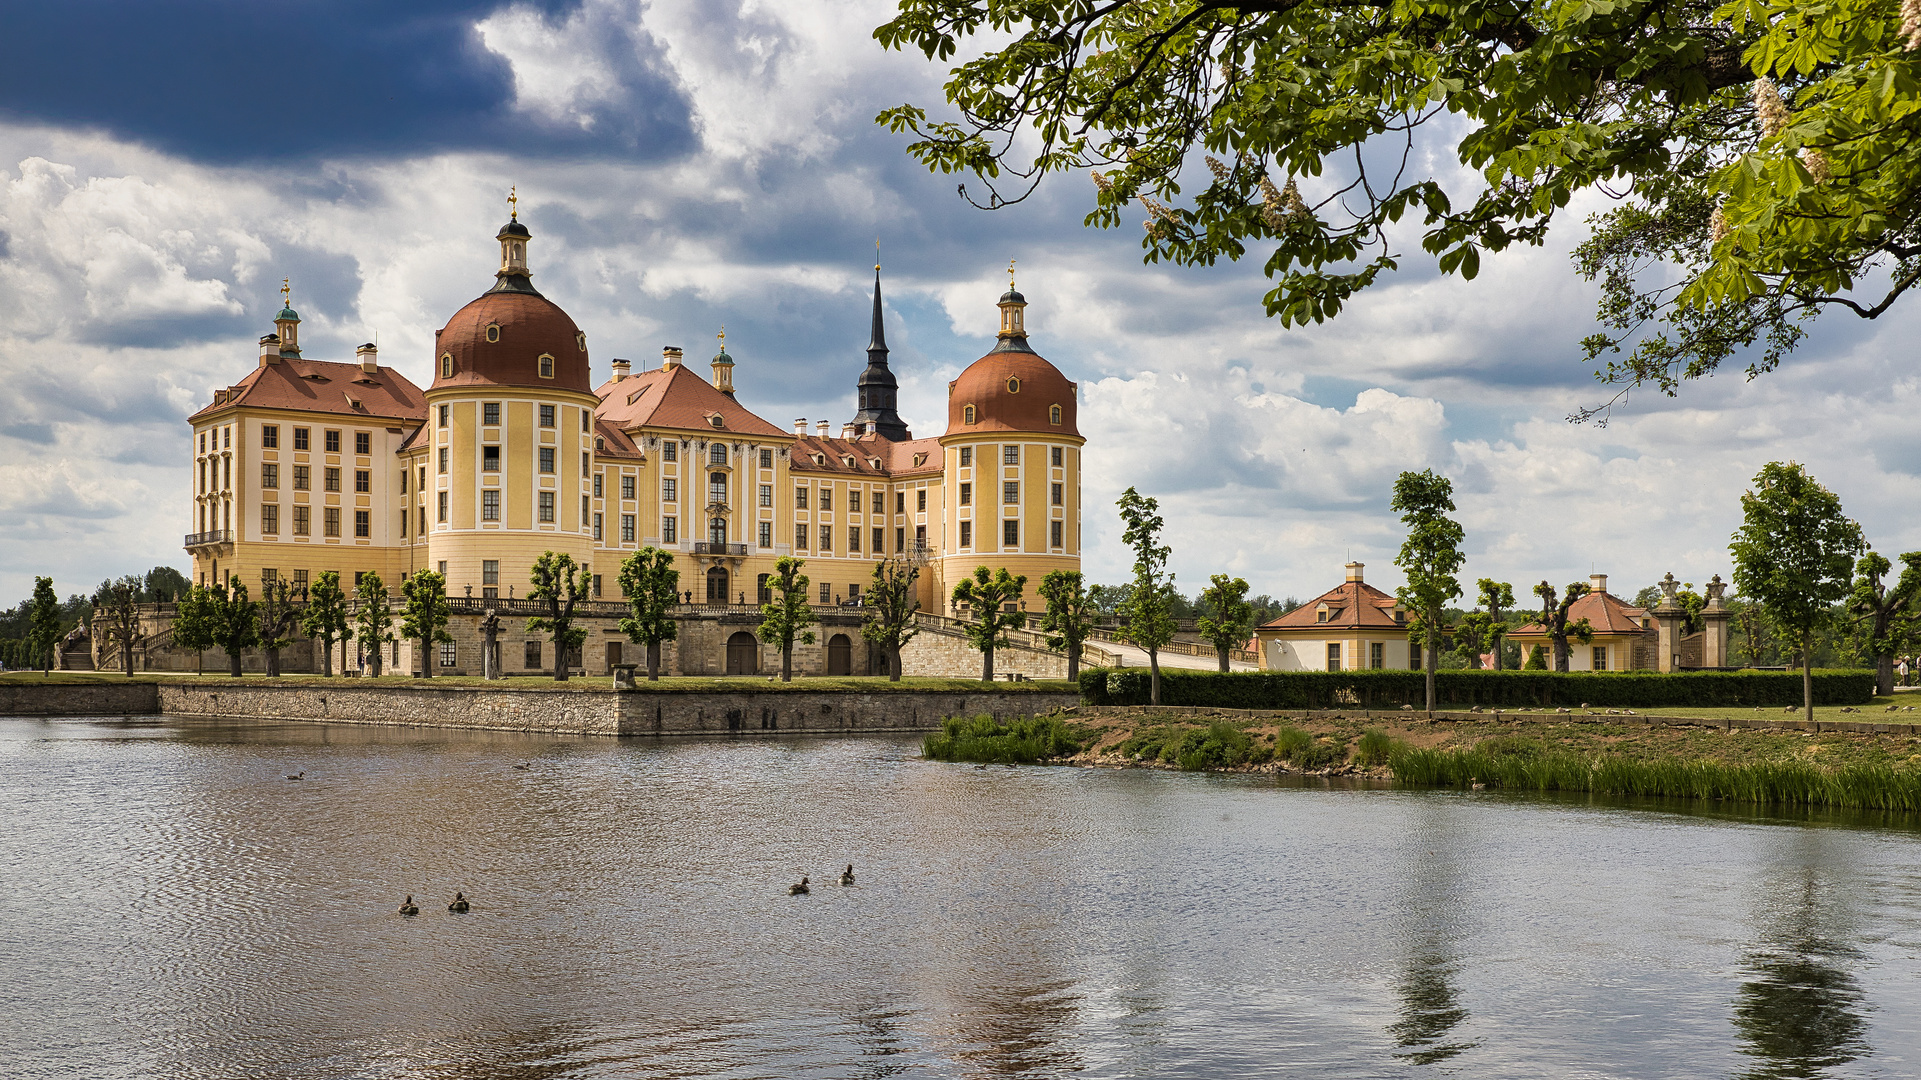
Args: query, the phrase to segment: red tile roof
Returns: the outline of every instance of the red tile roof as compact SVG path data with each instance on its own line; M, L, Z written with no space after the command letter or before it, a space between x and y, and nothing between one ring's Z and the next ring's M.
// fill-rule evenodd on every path
M1609 636L1644 634L1652 632L1651 628L1644 628L1640 621L1650 614L1646 610L1633 606L1607 592L1589 592L1569 606L1568 621L1571 626L1586 617L1595 634ZM1509 633L1509 637L1546 637L1546 628L1540 621L1533 621Z
M595 457L600 458L632 459L644 461L646 455L635 442L615 425L603 420L597 420L595 430L598 437L602 440L595 450Z
M1398 604L1396 598L1363 582L1345 582L1338 587L1263 625L1258 629L1295 630L1349 629L1405 629L1405 624L1394 620L1393 612ZM1318 620L1319 606L1324 603L1329 607L1327 622Z
M602 401L596 411L598 418L625 430L645 427L763 437L784 437L787 433L755 415L682 364L669 369L657 369L638 373L618 381L607 381L595 391ZM710 418L718 415L722 424L717 428Z
M190 422L212 412L233 406L298 410L374 419L425 421L426 407L422 391L393 368L379 367L371 377L363 373L358 363L341 363L284 357L279 363L259 366L234 386L217 391L213 402L191 415Z

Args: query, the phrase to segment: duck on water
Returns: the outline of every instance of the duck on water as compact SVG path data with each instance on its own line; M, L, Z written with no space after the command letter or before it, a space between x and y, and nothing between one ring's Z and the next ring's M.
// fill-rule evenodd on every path
M457 891L453 900L448 906L448 911L456 913L467 913L470 909L470 904L462 892Z

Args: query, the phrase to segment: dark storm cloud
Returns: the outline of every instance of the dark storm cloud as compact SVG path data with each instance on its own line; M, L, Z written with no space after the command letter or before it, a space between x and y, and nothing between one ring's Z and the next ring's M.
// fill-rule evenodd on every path
M497 0L438 0L263 3L256 0L190 0L169 4L70 0L61 3L10 6L5 19L9 61L0 67L0 117L71 127L95 128L190 159L217 162L300 161L324 158L410 156L437 150L514 148L521 155L563 154L655 159L683 153L695 144L687 103L657 57L658 47L631 29L608 25L608 51L632 57L617 68L621 85L605 97L590 127L545 122L513 110L514 80L508 61L483 46L473 24L506 5ZM553 20L578 8L567 0L526 3Z

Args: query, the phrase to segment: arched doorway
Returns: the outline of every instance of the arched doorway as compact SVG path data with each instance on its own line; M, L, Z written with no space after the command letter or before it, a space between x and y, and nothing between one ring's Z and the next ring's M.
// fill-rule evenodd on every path
M716 566L709 569L706 576L707 588L707 602L711 604L725 604L728 599L728 591L729 579L728 571L722 567Z
M751 632L735 632L727 641L726 671L727 675L758 675L758 641Z
M846 634L836 634L828 641L827 675L851 675L851 641Z

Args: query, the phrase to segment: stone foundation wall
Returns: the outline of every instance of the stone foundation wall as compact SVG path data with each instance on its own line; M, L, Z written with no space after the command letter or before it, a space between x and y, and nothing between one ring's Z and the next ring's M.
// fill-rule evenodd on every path
M979 691L830 692L704 693L623 693L615 695L620 734L844 733L935 730L949 717L988 714L1003 718L1034 715L1078 704L1078 693L995 690L984 687Z
M164 684L158 687L158 711L169 715L506 730L553 734L617 734L613 695L606 691L555 692L538 690L373 686L355 686L350 682L337 686L234 684L201 686Z
M156 685L150 682L130 680L123 683L106 682L78 684L36 684L29 681L0 683L0 716L91 716L148 715L160 712Z
M902 649L902 675L923 676L979 678L983 655L961 635L925 627ZM1002 673L1015 672L1034 679L1064 679L1068 676L1066 655L1013 645L995 649L994 668L997 679Z

